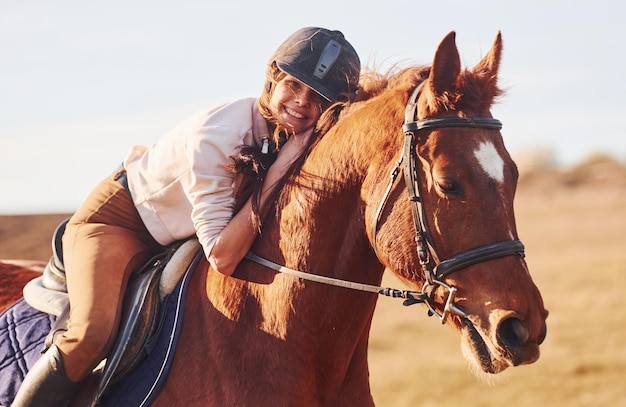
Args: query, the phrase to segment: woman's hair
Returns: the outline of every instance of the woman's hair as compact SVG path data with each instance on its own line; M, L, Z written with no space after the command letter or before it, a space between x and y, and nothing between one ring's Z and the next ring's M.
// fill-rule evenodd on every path
M265 176L270 165L274 162L281 147L292 134L289 130L280 125L274 116L270 108L270 100L277 83L287 75L278 68L275 62L268 66L266 83L258 102L259 111L269 124L272 133L272 137L268 154L262 154L259 148L252 146L243 146L236 156L231 156L230 170L243 177L242 185L236 193L236 199L235 214L243 206L248 198L252 196L253 223L256 229L260 230L262 219L271 212L271 208L277 201L283 186L299 171L312 147L339 119L341 111L348 102L343 101L332 104L330 102L322 107L322 113L316 124L312 135L300 156L291 165L282 179L270 191L263 207L260 207L260 194Z
M258 108L260 113L270 125L272 132L272 141L270 139L272 150L278 151L287 139L289 135L288 129L281 126L271 110L270 103L272 95L277 83L284 78L287 74L280 70L276 64L277 63L271 63L268 67L266 74L266 79L264 88L258 100Z

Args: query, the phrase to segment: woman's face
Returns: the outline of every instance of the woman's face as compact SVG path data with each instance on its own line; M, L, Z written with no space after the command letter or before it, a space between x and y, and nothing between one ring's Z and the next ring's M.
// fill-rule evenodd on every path
M270 101L270 109L276 119L282 126L296 134L301 134L314 126L321 115L323 109L328 103L323 97L307 86L290 75L287 75L279 81L278 81L273 91Z

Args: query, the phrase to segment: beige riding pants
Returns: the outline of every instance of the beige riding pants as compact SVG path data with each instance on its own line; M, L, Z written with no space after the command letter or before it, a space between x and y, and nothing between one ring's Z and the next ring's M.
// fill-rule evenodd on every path
M85 378L109 352L114 342L119 326L123 296L130 276L152 257L164 249L152 237L146 229L136 210L129 194L116 179L120 173L116 172L104 180L94 189L68 223L63 238L63 258L66 271L67 285L70 303L70 314L68 330L56 336L54 341L61 351L67 375L70 380L77 382Z

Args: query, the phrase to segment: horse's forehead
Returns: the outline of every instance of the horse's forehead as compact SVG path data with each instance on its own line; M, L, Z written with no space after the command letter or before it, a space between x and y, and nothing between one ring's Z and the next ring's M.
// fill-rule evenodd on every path
M484 171L486 173L493 179L498 182L504 182L504 167L505 163L504 160L497 150L494 144L490 141L481 141L473 152L474 157L477 159L478 163Z
M455 167L459 169L469 167L483 173L493 180L498 183L503 183L505 179L506 166L509 161L507 159L508 154L497 149L499 144L488 138L483 137L474 139L459 137L446 138L433 138L434 146L434 150L438 151L434 156L444 158L439 163L453 172Z

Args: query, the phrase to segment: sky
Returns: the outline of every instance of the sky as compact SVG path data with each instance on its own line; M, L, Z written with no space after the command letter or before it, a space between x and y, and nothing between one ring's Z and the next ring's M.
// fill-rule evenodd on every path
M261 94L267 60L284 39L303 26L318 26L341 30L360 55L363 64L384 70L390 67L430 64L437 46L446 33L454 30L463 66L472 68L489 49L499 29L503 34L504 50L499 77L506 94L491 111L503 123L504 142L514 158L533 151L547 151L561 167L571 166L596 153L609 154L621 161L626 161L626 79L626 42L625 5L619 2L529 0L522 2L488 1L360 1L196 0L18 1L0 0L0 214L69 213L75 211L92 188L118 166L132 144L150 145L189 114L208 105Z

